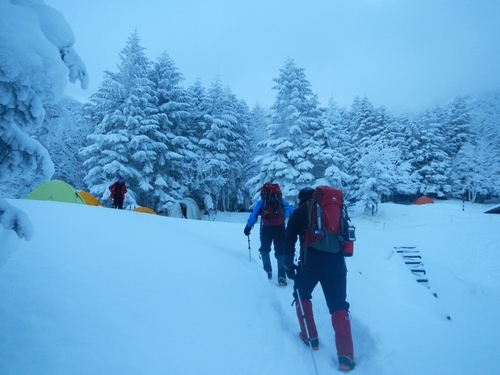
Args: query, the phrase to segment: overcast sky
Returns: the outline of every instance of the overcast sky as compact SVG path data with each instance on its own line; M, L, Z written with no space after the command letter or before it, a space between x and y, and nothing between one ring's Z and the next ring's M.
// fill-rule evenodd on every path
M392 113L415 110L445 103L457 95L473 94L478 91L500 89L500 0L186 0L146 0L138 1L116 0L88 0L84 1L46 0L46 4L53 6L63 14L75 33L76 41L75 48L87 66L90 77L90 88L84 91L78 85L68 84L67 93L83 101L98 89L105 70L116 71L120 53L132 31L137 30L148 57L154 61L164 50L168 53L185 78L183 86L190 86L198 76L207 88L218 74L223 84L228 85L237 97L244 100L252 108L257 102L266 107L275 102L274 81L288 56L293 58L297 66L305 69L305 73L321 103L326 105L331 97L341 105L349 107L355 96L366 96L377 106L385 105Z

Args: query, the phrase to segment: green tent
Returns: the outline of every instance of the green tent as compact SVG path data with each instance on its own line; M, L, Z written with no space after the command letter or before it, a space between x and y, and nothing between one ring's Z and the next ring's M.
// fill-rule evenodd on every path
M26 199L37 200L62 202L71 203L86 204L85 202L74 188L70 185L62 181L58 180L54 180L43 184L39 186L26 196Z

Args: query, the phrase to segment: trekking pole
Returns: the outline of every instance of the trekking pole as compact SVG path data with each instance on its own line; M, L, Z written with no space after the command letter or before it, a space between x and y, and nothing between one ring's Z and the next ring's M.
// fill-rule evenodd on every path
M251 252L250 241L250 237L248 234L247 238L248 236L248 242L249 258L250 263L251 261Z
M305 314L301 300L300 294L298 289L296 289L300 309L302 318L306 332L307 337L309 346L311 350L311 354L314 366L315 374L319 375L318 372L316 362L314 355L314 353L310 340L309 330L307 324L306 317L305 319Z

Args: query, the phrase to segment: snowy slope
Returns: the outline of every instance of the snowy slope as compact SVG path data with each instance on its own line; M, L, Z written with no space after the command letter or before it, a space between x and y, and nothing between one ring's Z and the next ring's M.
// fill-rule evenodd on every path
M258 257L258 231L251 232L250 253L243 229L248 213L220 214L200 222L90 206L22 200L7 200L28 214L35 227L32 241L19 243L17 249L0 271L0 374L121 374L252 374L266 375L315 374L313 357L320 375L337 373L330 319L319 285L312 300L322 348L313 355L297 338L298 328L291 296L292 286L281 288L266 279ZM357 367L353 373L362 375L500 374L500 362L496 355L500 349L500 279L497 274L500 264L500 216L482 214L491 206L470 205L452 201L423 206L381 205L379 216L367 217L355 211L351 214L357 229L356 255L348 260L348 299L350 303ZM420 251L431 289L419 285L400 255L394 252L394 246L413 246Z

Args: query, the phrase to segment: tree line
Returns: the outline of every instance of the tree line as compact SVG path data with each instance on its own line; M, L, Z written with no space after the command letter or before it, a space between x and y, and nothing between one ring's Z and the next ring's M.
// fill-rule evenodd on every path
M189 195L203 208L231 211L247 208L257 196L259 187L265 182L279 182L286 198L293 201L302 187L326 184L341 188L349 200L359 202L367 213L376 213L379 203L391 200L411 200L421 195L443 198L466 198L473 201L500 194L500 143L498 127L500 116L500 95L494 93L480 98L457 97L448 104L412 114L393 116L383 107L375 108L367 97L355 98L350 108L341 108L333 100L326 106L321 106L302 68L297 67L293 59L287 59L274 82L276 101L269 109L256 105L252 110L216 77L207 89L199 79L191 87L181 87L183 77L166 51L153 62L148 59L137 32L133 32L119 56L118 72L106 71L99 89L79 111L67 110L69 103L48 110L44 126L33 133L49 151L55 165L55 175L103 200L107 197L107 188L119 174L125 178L133 203L167 213L173 201ZM59 133L51 136L47 129L59 128ZM62 120L66 126L53 127Z

